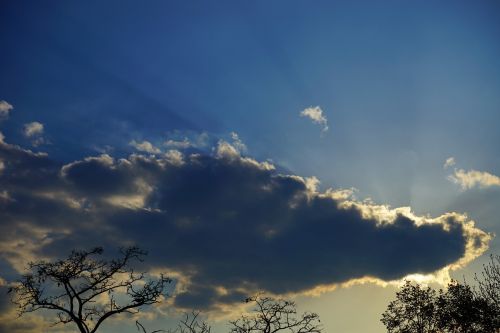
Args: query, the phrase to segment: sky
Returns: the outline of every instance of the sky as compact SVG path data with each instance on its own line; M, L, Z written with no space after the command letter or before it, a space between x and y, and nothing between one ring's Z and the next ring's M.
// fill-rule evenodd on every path
M3 1L0 5L0 277L0 289L6 290L31 260L63 258L73 249L101 246L110 251L133 243L150 251L144 269L171 272L178 282L166 305L146 309L145 322L154 330L174 324L182 310L199 309L220 332L246 296L259 291L296 300L300 309L318 312L327 332L385 332L379 318L405 277L440 287L452 278L472 280L492 252L499 254L500 178L500 6L497 1L188 1L121 1ZM16 319L6 293L0 296L0 332L46 332L47 313ZM122 319L103 326L102 332L136 332L133 321Z

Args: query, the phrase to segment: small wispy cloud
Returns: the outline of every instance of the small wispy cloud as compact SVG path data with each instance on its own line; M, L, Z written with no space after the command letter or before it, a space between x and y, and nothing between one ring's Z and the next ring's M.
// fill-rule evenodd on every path
M448 169L448 168L453 166L457 163L456 162L454 157L451 157L447 158L443 166L444 169Z
M25 137L30 138L31 138L38 135L42 135L44 131L44 126L42 123L35 121L36 122L31 122L24 125L23 133Z
M170 139L164 142L164 145L168 147L180 149L185 149L191 147L192 145L192 144L187 137L182 140L176 140Z
M13 106L4 100L1 100L0 103L0 120L8 118L10 112L13 108Z
M487 172L474 170L470 170L466 171L463 169L455 169L453 174L447 177L453 183L460 185L462 191L474 188L486 188L500 186L500 177Z
M136 150L153 154L157 154L161 153L161 150L153 145L151 142L145 140L141 142L135 141L137 140L133 140L128 144L132 146L136 149Z
M234 146L240 153L248 151L246 146L240 138L239 135L235 132L231 132L230 134L232 141L232 146Z
M168 148L173 149L181 149L179 150L190 148L205 148L209 145L210 141L215 140L214 137L210 137L210 135L206 132L199 133L191 132L184 133L180 132L175 133L171 133L171 137L164 142L163 145Z
M461 190L463 191L474 188L487 188L496 186L500 186L500 177L484 171L480 171L472 169L467 171L463 169L459 168L454 168L453 173L447 177L448 180L460 186ZM457 164L453 156L446 159L446 160L443 166L444 170L456 165Z
M328 126L328 121L326 117L323 113L323 110L318 106L314 107L309 107L300 112L300 116L302 117L306 117L312 120L313 123L318 124L322 126L322 131L323 133L327 131L328 131L329 127Z
M44 125L39 122L36 121L24 124L23 131L23 135L27 138L31 140L31 144L36 147L43 144L50 143L43 137L44 131Z

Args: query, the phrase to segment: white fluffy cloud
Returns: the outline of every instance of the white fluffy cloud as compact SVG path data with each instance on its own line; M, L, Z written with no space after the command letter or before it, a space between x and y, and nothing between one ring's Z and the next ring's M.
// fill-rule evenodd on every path
M328 126L328 122L326 117L323 113L323 110L318 106L314 107L309 107L301 111L300 116L302 117L306 117L312 120L313 123L318 124L322 126L322 132L324 132L328 131L329 127Z
M480 188L482 189L491 187L500 186L500 177L490 173L484 171L480 171L472 169L467 171L463 169L459 168L454 168L453 173L446 178L450 181L460 186L461 190L463 191L474 188ZM446 169L456 165L456 161L453 157L449 157L444 163L443 168Z
M199 149L208 148L210 141L216 141L217 137L212 137L206 132L198 133L189 131L191 132L177 132L171 133L171 137L164 142L163 145L171 149L180 149L195 148Z
M25 137L30 138L37 136L42 135L44 131L44 126L41 122L33 121L35 122L31 122L24 125L23 133Z
M23 133L25 137L30 139L31 140L31 144L36 147L40 145L48 143L48 141L42 136L44 132L44 125L39 122L36 121L25 124L23 128Z
M139 151L145 152L153 154L157 154L161 153L161 150L148 141L145 140L141 142L138 142L134 140L132 140L129 144Z
M232 141L232 146L233 146L240 152L245 152L247 151L247 147L246 146L240 138L238 134L235 132L231 132L230 134Z
M180 141L170 139L166 141L165 142L164 144L165 146L179 149L185 149L191 147L192 143L186 138L182 139L184 140L178 140Z
M1 100L0 103L0 120L8 117L10 112L13 108L13 106L4 100Z
M460 185L461 189L464 190L475 188L486 188L491 187L500 186L500 177L483 171L471 170L466 171L463 169L455 169L453 174L448 177L449 180L456 184Z

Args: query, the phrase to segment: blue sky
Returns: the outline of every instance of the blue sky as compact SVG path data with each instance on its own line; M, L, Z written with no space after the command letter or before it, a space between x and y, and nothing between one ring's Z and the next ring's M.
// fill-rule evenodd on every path
M416 215L437 217L449 212L466 213L479 230L498 234L500 187L495 180L500 174L500 130L500 42L499 4L495 1L219 1L214 3L151 1L143 4L133 1L37 2L4 1L0 6L0 99L10 105L0 123L0 130L10 148L49 153L50 165L65 166L105 152L117 160L138 151L129 143L149 142L163 154L169 149L166 140L208 140L206 144L193 145L182 154L200 152L218 159L221 139L238 149L238 153L255 161L272 163L280 173L319 178L318 190L355 188L357 200L370 198L374 203L393 207L410 206ZM327 320L328 331L359 332L384 332L377 318L396 289L363 285L326 293L317 298L304 298L303 303L317 310ZM328 312L350 298L377 300L363 303L359 311L367 316L362 322ZM328 131L299 113L308 107L320 107L328 122ZM0 173L0 185L14 198L21 181ZM458 276L478 271L485 255L451 274ZM26 124L41 123L44 129L27 136ZM486 253L498 253L500 243L494 237ZM41 219L31 222L37 226L61 228ZM444 161L453 156L455 164L443 169ZM105 195L94 189L77 195ZM12 155L2 157L8 172ZM42 170L26 162L27 170ZM15 221L9 228L20 227Z

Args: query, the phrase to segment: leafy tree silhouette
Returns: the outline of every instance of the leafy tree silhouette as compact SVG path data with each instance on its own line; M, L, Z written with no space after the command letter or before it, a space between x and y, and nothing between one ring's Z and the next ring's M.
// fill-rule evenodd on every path
M482 296L482 292L475 291L471 286L453 281L449 283L446 289L437 291L429 287L424 288L417 284L412 284L408 280L396 295L396 299L390 302L386 310L382 315L381 321L386 327L389 333L487 333L500 332L498 316L498 310L491 301Z
M137 313L140 307L160 302L162 296L167 286L172 280L162 275L157 279L146 279L145 273L137 273L130 266L131 261L141 261L147 253L137 247L130 247L120 250L120 258L107 261L99 258L103 253L103 249L99 247L86 251L72 251L68 258L54 262L40 261L28 264L29 273L25 274L9 291L12 295L12 302L18 306L19 315L45 309L57 311L57 317L53 325L75 323L80 333L95 333L104 321L112 316L122 313Z
M472 333L495 332L495 326L493 320L493 309L484 298L479 297L475 294L473 289L468 285L452 281L448 286L446 291L440 290L437 302L438 304L436 315L439 319L439 324L440 332L463 332Z
M430 288L423 288L417 284L415 285L406 280L404 286L396 294L396 300L390 302L386 310L382 315L381 321L386 327L389 333L430 333L437 332L439 321L436 314L437 306L437 302L436 291Z

